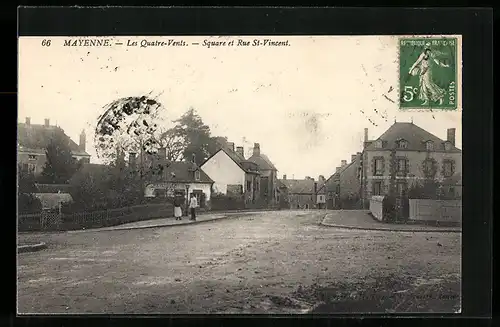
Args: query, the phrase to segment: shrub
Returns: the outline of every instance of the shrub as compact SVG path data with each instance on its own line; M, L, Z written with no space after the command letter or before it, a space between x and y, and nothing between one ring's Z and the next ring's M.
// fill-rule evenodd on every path
M41 212L42 208L42 204L39 199L32 194L26 193L22 193L18 195L18 212L24 214Z

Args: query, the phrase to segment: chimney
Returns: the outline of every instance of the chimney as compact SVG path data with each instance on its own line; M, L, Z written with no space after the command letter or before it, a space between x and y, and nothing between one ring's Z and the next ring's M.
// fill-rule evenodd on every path
M79 147L82 151L86 151L86 135L84 130L83 129L80 135L79 142Z
M453 145L455 145L455 135L456 129L454 128L450 128L448 129L447 130L447 141L448 141Z
M317 182L314 182L314 193L316 196L317 192Z
M50 126L50 120L49 119L45 119L45 126L48 127Z
M131 168L135 168L136 166L136 153L132 152L130 152L129 155L129 165Z
M368 128L364 128L364 142L367 142L368 140Z
M355 162L355 161L357 157L357 155L356 154L352 154L351 157L351 162Z
M160 160L166 160L166 148L164 147L158 149L158 156Z
M238 146L236 149L236 152L243 157L244 157L244 148L242 146Z
M258 143L254 143L253 151L253 155L258 156L260 156L260 144Z
M196 159L195 161L196 157L195 153L193 153L192 156L192 163L196 163Z
M234 142L227 142L227 146L230 151L234 152L235 148L234 150Z
M326 182L325 181L325 177L323 175L319 175L318 180L320 183Z
M347 165L347 161L345 160L341 160L341 167L343 167Z
M25 123L26 125L30 125L30 121L31 121L30 117L26 117L25 119Z
M285 173L283 176L283 180L286 180L287 179L287 175Z
M336 173L339 173L341 168L342 167L336 167Z

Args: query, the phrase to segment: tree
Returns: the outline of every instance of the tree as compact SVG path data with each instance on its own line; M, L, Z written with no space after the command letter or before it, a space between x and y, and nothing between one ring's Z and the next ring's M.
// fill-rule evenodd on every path
M217 147L216 142L216 138L211 137L211 134L209 126L205 124L200 116L196 112L194 108L191 108L178 119L174 121L175 125L173 133L178 137L182 138L184 142L183 158L190 161L195 155L195 162L199 165L205 161L215 150Z
M18 172L18 208L19 212L24 213L38 212L42 209L42 205L39 199L34 196L34 194L36 191L35 178L33 174L23 170L19 165Z
M170 161L178 161L183 158L183 153L185 149L185 141L183 137L173 128L171 128L161 133L158 140L160 147L165 148L166 152L166 159Z
M80 162L74 159L69 145L69 141L61 129L57 129L46 148L46 162L41 175L44 182L56 184L61 183L66 183L80 167Z

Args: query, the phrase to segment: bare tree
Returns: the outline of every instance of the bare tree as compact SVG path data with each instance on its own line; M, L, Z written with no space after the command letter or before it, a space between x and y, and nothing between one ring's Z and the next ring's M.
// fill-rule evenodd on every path
M181 160L183 156L183 152L186 146L185 143L185 139L181 136L178 135L174 129L170 129L161 132L158 138L158 142L161 148L165 148L166 152L166 159L170 161L177 161Z

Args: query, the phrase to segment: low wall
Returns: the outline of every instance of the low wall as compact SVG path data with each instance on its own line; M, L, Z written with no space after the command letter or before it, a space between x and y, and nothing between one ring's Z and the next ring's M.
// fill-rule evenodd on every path
M384 197L382 196L372 196L370 200L370 203L369 208L371 213L377 220L382 221L383 219L383 201Z
M160 218L173 217L173 206L169 203L155 204L141 205L123 208L89 212L68 214L46 213L42 213L26 215L18 215L18 231L22 232L27 231L56 230L72 230L84 228L95 228L106 227L144 220Z
M462 219L462 200L440 200L418 199L409 199L409 219L415 221L431 221L453 223L461 223Z

